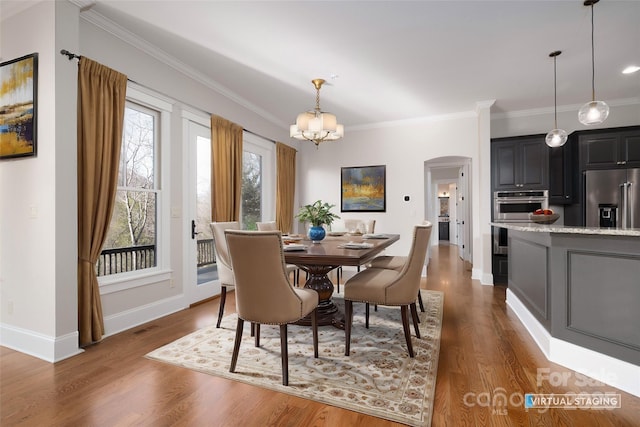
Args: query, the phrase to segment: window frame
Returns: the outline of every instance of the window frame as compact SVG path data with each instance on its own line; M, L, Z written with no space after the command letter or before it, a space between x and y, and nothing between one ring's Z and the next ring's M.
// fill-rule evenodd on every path
M164 281L171 280L172 272L170 265L170 208L169 201L170 165L169 161L170 139L170 126L173 101L154 92L129 82L127 88L126 100L127 104L136 104L157 112L159 119L159 125L156 130L154 146L154 191L156 195L156 267L139 270L97 277L101 295L107 294Z

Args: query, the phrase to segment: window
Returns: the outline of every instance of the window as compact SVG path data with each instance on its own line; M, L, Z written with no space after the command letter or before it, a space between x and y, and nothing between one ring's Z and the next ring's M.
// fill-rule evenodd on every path
M144 271L148 272L161 266L165 257L162 245L162 219L166 210L162 204L162 195L160 155L161 135L166 132L165 120L162 101L158 104L153 97L128 88L127 100L125 108L123 132L119 166L118 183L114 208L108 232L96 267L98 276L105 276Z
M244 141L241 207L241 223L243 229L252 230L257 230L256 222L273 219L275 215L273 201L275 196L274 178L275 164L273 144L254 137L255 136L245 133Z

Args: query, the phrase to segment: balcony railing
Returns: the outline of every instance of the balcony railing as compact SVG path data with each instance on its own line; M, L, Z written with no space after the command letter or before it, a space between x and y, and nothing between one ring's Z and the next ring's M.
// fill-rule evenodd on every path
M102 251L98 260L96 267L96 272L97 276L102 276L127 272L150 268L156 266L156 250L155 245L142 245L120 248L106 249ZM198 267L213 264L215 263L215 253L213 247L213 239L203 239L197 241Z
M197 241L197 249L198 261L197 266L199 267L216 263L214 247L214 239L202 239Z

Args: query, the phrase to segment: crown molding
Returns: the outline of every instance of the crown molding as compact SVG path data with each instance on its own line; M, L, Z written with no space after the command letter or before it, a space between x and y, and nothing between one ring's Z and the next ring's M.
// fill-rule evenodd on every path
M227 88L200 72L185 64L161 49L136 35L95 11L87 10L81 13L81 18L93 25L103 30L126 43L165 64L188 77L225 97L258 115L273 124L282 128L288 128L288 124L284 123L268 112L258 107L254 104L231 91ZM75 2L84 2L80 0L72 0Z
M388 128L433 122L470 118L477 117L477 113L474 111L464 111L460 112L444 114L406 119L358 125L348 127L348 131L374 130L372 129Z
M542 108L523 110L492 114L491 116L491 120L495 120L513 118L518 118L542 115L554 114L554 107L545 107ZM629 98L614 100L605 100L610 107L616 107L634 105L640 105L640 97L636 98ZM572 105L557 106L557 113L566 112L577 112L583 104L574 104Z

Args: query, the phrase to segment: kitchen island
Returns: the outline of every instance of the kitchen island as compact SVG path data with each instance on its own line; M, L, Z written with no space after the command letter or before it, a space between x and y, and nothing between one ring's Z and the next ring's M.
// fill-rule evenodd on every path
M548 359L636 395L640 396L640 229L619 229L545 225L530 223L491 223L492 226L509 229L507 304L519 317Z

